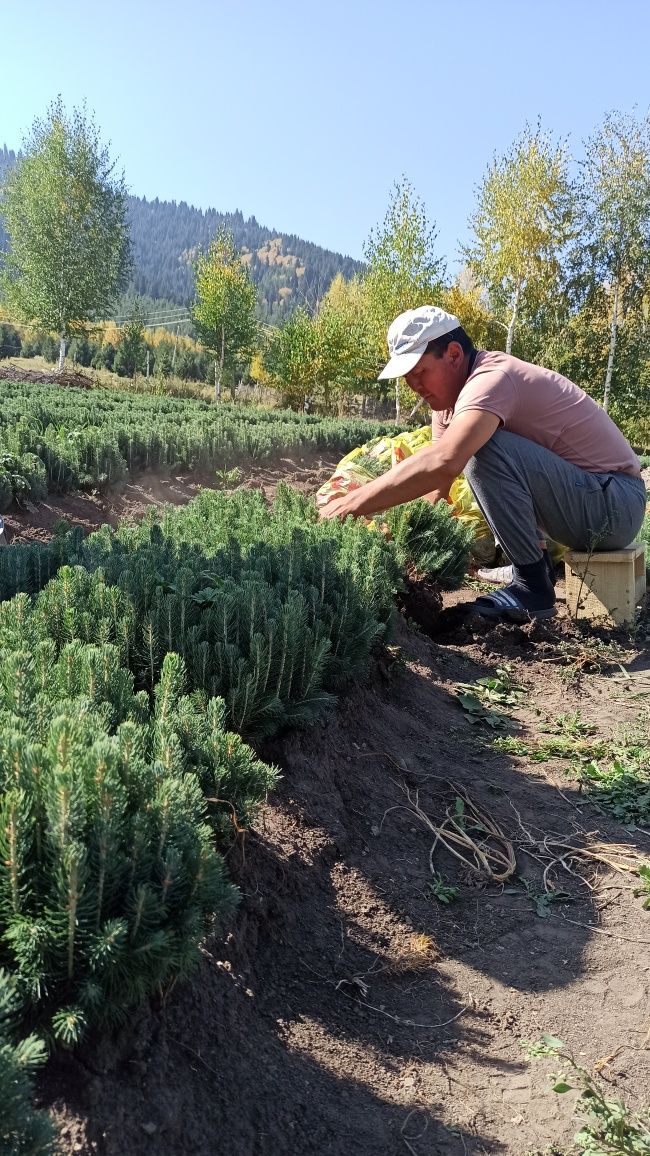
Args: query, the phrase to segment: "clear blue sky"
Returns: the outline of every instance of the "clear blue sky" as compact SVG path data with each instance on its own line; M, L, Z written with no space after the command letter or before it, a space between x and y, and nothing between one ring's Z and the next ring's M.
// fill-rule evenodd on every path
M85 100L134 194L253 214L261 223L359 258L370 229L383 220L393 183L403 174L409 178L439 233L438 248L454 268L474 202L475 189L494 153L503 153L529 120L569 139L575 155L609 109L646 111L650 100L648 60L650 0L350 0L117 0L97 7L87 0L25 0L19 5L4 5L0 22L0 142L16 150L33 121L60 92L69 109Z

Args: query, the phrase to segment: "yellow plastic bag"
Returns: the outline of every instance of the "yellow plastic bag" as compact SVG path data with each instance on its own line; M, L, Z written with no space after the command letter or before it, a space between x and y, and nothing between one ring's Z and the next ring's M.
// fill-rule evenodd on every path
M333 475L317 492L316 499L319 506L324 505L332 499L347 493L380 475L414 453L431 440L431 430L429 425L417 430L396 435L376 438L352 450L339 462Z
M362 486L367 482L373 479L375 475L366 471L360 466L353 462L343 466L339 465L330 479L319 488L316 495L316 502L319 507L325 505L330 501Z
M465 524L471 527L475 538L493 537L491 531L481 512L464 475L460 475L452 484L449 496L452 507L452 514Z

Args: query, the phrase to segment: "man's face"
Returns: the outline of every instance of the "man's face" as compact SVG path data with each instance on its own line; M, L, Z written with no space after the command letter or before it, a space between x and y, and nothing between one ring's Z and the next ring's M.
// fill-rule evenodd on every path
M413 369L405 375L405 379L410 388L421 397L435 410L444 410L453 408L467 376L466 357L459 342L451 342L440 358L431 353L425 353Z

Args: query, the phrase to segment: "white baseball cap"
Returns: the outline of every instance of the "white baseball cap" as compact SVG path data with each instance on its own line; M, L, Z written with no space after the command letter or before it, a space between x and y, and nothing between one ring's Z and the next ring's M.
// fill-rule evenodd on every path
M387 339L390 359L379 375L379 379L399 378L414 368L424 353L429 342L446 334L460 327L461 323L457 317L433 305L423 305L418 308L405 311L392 322L387 333Z

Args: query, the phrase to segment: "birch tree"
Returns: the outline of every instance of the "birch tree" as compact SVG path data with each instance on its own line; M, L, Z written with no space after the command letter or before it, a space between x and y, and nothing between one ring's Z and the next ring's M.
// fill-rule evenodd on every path
M328 413L336 406L340 414L344 409L347 398L357 389L366 390L370 382L375 382L379 367L379 360L371 338L364 296L357 281L346 282L340 274L333 282L314 317L303 309L296 310L288 321L269 338L264 358L264 366L272 385L280 390L284 401L290 405L302 407L307 396L311 397Z
M319 356L317 334L312 316L303 308L297 308L283 326L270 333L263 358L263 367L269 383L280 391L283 404L302 410L306 398L315 387L316 376L319 371Z
M255 288L247 268L243 265L231 234L220 230L207 253L200 253L195 264L196 288L196 300L192 308L192 316L199 340L215 357L215 400L220 400L224 369L230 373L233 398L237 368L251 357L257 336L258 328L255 314L257 297Z
M524 306L538 306L540 300L559 289L562 253L571 235L573 208L572 190L568 174L568 153L564 143L554 143L538 124L533 130L528 125L506 154L493 160L477 192L477 209L470 221L474 236L469 246L463 247L463 254L471 271L487 291L494 313L507 330L506 352L511 352L518 319Z
M579 262L583 266L589 295L605 291L608 297L609 327L609 348L603 388L603 408L608 411L616 358L619 328L629 311L639 306L647 289L650 276L650 119L614 112L606 115L602 125L586 143L579 184L581 223Z
M444 260L435 255L436 230L429 222L424 205L417 197L409 181L404 178L395 184L383 225L372 231L364 247L364 255L369 267L364 284L376 339L379 359L385 358L387 328L395 317L407 309L437 302L442 291L445 274ZM396 394L396 422L400 417L400 379L395 382Z
M59 370L64 366L67 340L89 322L107 314L130 273L130 246L125 187L122 176L116 176L107 149L101 145L97 129L83 111L75 110L69 116L59 98L49 109L45 120L36 120L23 147L22 159L5 177L0 204L11 249L3 257L2 283L9 307L23 320L55 333L59 339Z
M321 341L330 373L333 391L336 395L340 413L347 398L356 392L362 393L362 412L364 412L367 395L377 381L377 374L385 359L383 346L378 354L373 331L374 327L367 296L363 283L355 276L347 282L341 273L334 278L323 300L316 319Z

